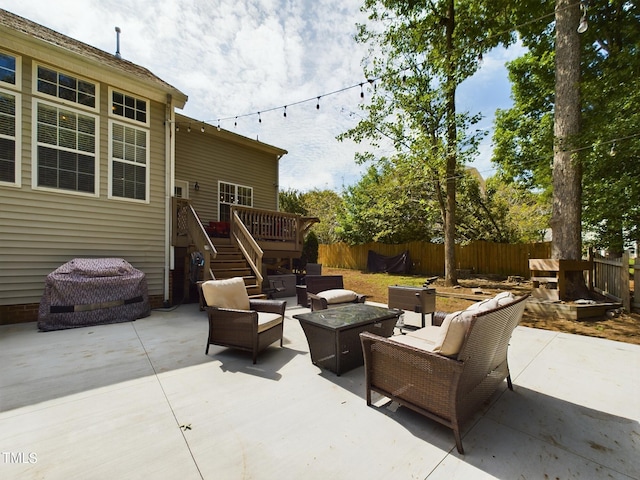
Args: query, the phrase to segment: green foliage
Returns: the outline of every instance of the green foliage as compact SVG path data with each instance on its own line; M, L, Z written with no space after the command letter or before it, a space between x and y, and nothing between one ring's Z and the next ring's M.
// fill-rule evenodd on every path
M624 243L640 238L640 205L635 199L640 198L640 185L636 180L640 174L640 30L640 7L635 1L611 0L590 2L588 13L589 28L581 37L582 80L580 85L582 106L582 132L580 138L573 140L577 147L574 158L582 166L582 222L587 244L619 253ZM544 21L529 23L520 32L529 52L508 65L513 88L514 108L498 113L496 122L494 160L499 167L501 178L538 189L546 199L551 193L551 171L553 155L554 64L553 57L554 41L553 16ZM523 5L519 13L523 21L536 13L531 4ZM552 11L554 3L548 0L543 8Z
M302 215L307 215L307 211L304 205L303 194L293 189L281 191L279 193L279 203L280 211Z
M306 260L304 263L317 263L318 259L319 245L318 238L314 232L310 231L305 238L303 248L302 258Z
M280 210L286 212L299 214L304 216L317 217L320 221L311 228L321 243L328 244L336 242L339 238L337 217L341 212L343 202L341 196L332 190L321 190L315 189L308 192L301 192L291 189L279 193Z

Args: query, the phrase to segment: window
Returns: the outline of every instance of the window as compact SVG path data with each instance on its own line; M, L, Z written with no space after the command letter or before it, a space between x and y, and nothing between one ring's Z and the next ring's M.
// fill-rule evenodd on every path
M19 155L18 141L16 129L19 109L17 107L18 102L16 95L9 93L0 90L0 182L6 182L14 184L19 184L19 173L18 169Z
M251 207L253 205L252 196L252 188L223 182L219 182L219 221L225 222L229 222L231 217L231 205L239 205Z
M111 112L113 115L136 121L147 125L147 118L148 102L143 99L137 98L133 96L112 90L111 95Z
M42 66L37 66L37 92L52 96L60 99L64 101L74 103L79 105L96 109L97 87L95 83L86 80L80 79L68 74L64 73Z
M17 79L17 62L16 57L2 52L0 52L0 82L7 83L12 85L16 85Z
M97 121L96 117L65 108L50 104L36 101L36 121L37 171L36 186L93 194L96 193L97 176L96 169L96 149Z
M110 125L110 136L111 140L110 149L110 169L111 175L110 196L136 200L147 201L148 197L149 161L148 130L142 129L112 121Z

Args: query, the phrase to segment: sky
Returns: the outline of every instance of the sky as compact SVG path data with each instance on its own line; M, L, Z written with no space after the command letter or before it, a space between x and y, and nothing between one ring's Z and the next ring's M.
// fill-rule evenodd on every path
M146 68L187 95L189 99L182 113L199 121L287 150L288 154L280 160L280 190L332 189L338 192L359 180L367 166L355 164L354 153L368 148L350 141L338 142L335 137L357 124L360 102L366 102L370 87L363 75L362 63L368 47L355 43L356 22L366 22L366 17L359 10L362 0L21 0L0 0L0 7L102 50L116 53L116 26L120 28L120 52L123 58ZM491 130L496 109L511 107L510 91L505 62L521 54L521 48L499 49L485 55L481 69L461 86L457 96L458 110L484 114L477 128ZM481 144L479 158L472 163L485 178L492 175L491 156L491 134ZM378 154L392 153L391 144L382 143ZM365 100L361 100L359 83L364 83Z

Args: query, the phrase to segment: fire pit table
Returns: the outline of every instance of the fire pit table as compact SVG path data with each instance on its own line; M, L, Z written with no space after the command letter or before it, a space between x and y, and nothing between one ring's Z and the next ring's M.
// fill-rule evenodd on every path
M402 311L365 304L352 304L308 313L293 315L295 319L299 320L308 341L312 363L320 367L325 368L339 375L364 364L359 334L366 331L385 337L389 337L393 334L394 328Z

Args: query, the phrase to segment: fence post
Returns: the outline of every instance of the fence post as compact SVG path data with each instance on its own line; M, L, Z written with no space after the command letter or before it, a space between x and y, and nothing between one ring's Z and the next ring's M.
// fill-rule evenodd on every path
M624 250L621 260L621 286L622 290L621 294L621 298L623 306L626 312L631 312L630 284L629 273L629 250Z

